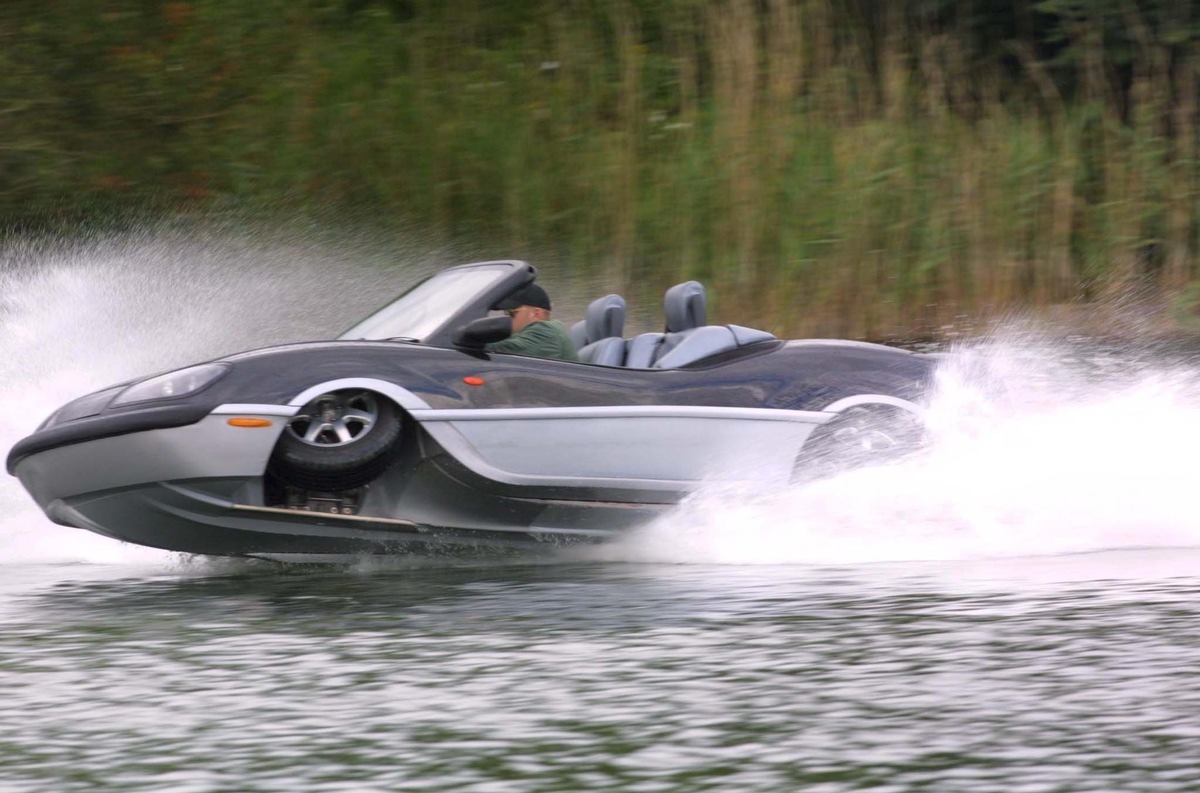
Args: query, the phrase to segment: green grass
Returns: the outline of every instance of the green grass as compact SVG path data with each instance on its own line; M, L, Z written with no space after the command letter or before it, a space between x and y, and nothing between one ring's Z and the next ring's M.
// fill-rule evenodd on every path
M433 247L471 247L521 257L652 304L670 283L697 277L711 284L715 317L768 327L783 335L844 335L877 339L937 335L966 318L980 322L1022 308L1099 302L1134 285L1191 295L1199 224L1195 107L1186 100L1200 58L1189 39L1161 38L1152 25L1140 48L1111 48L1109 70L1130 67L1131 85L1098 98L1078 90L1073 44L1035 67L1016 68L981 15L936 22L913 0L884 22L864 15L855 0L586 0L538 5L422 0L289 2L66 0L51 5L16 2L0 13L0 216L16 223L63 211L101 211L143 204L318 206L424 233ZM1095 18L1110 27L1125 18L1119 3ZM1166 77L1148 65L1177 63ZM972 9L1013 9L977 0Z

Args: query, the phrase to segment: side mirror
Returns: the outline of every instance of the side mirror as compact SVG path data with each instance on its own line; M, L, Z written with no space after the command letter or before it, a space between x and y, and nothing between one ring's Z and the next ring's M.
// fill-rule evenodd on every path
M475 350L481 350L488 344L505 339L512 335L512 318L507 316L486 317L475 320L455 330L452 337L452 343L457 347Z

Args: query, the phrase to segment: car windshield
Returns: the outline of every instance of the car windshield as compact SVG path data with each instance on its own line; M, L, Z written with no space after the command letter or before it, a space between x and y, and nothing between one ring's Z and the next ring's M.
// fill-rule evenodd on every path
M484 290L513 271L509 266L484 266L450 270L434 276L418 284L393 302L357 324L338 338L349 340L376 340L396 338L424 339L447 322Z

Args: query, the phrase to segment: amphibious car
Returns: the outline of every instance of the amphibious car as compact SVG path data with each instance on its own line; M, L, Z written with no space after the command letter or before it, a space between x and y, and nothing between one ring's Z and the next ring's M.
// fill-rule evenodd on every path
M910 451L920 445L922 405L936 361L933 357L876 344L831 340L783 341L762 330L706 323L705 288L697 282L680 283L665 294L665 331L624 338L625 302L615 294L596 299L574 332L581 363L490 352L486 346L511 334L510 318L490 315L497 304L536 279L536 270L524 261L500 260L453 266L427 278L335 340L291 344L250 351L107 388L65 404L10 450L7 464L52 521L134 543L188 553L321 561L361 554L433 552L449 548L521 549L607 539L648 522L707 482L747 482L777 486Z

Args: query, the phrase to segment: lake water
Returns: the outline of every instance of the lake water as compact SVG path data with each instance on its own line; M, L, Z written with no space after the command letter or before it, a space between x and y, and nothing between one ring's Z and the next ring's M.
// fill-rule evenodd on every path
M705 489L658 524L613 545L538 560L398 559L321 569L190 558L121 544L45 521L12 478L0 483L0 791L328 791L1184 791L1200 789L1200 530L1194 457L1200 445L1200 394L1190 354L1159 349L1107 348L1015 330L962 348L958 363L945 367L930 414L935 443L924 457L782 493ZM0 441L11 445L62 400L121 379L251 345L335 330L378 302L379 273L342 262L366 296L326 312L315 283L325 254L156 238L47 250L5 249L3 359ZM268 266L281 257L298 277L280 283ZM283 293L277 310L263 307L268 289Z

